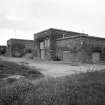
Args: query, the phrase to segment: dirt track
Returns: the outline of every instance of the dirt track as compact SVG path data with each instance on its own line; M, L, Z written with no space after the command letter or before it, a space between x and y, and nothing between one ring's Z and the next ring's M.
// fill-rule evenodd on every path
M84 72L89 71L100 70L105 69L105 65L97 64L98 65L94 64L95 65L91 64L82 64L75 66L65 64L61 64L49 62L41 62L33 60L31 60L23 58L19 58L5 57L0 56L0 59L7 61L9 61L14 62L19 64L23 64L30 67L35 68L36 68L40 69L40 73L41 72L46 76L58 77L62 76L71 75L69 74Z

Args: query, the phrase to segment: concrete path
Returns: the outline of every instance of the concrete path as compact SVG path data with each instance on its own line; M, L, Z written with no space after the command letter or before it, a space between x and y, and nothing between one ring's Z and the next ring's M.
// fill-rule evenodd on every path
M24 58L20 58L6 57L0 56L0 59L7 61L16 62L14 63L22 64L28 66L32 68L38 68L40 72L44 74L46 76L58 77L63 76L71 75L71 74L84 72L89 71L100 70L105 69L105 65L97 64L98 65L94 64L83 64L75 66L65 64L61 64L49 62L41 62L33 60L26 59Z

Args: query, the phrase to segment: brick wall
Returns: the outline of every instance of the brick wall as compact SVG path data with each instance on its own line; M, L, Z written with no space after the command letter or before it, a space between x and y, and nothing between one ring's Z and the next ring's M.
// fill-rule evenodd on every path
M61 39L57 40L57 55L62 59L66 61L76 61L87 62L91 62L92 60L92 55L94 51L99 52L101 53L100 60L104 60L105 62L105 40L99 38L89 37L82 36L82 37L71 38ZM61 51L59 55L59 50L63 51L62 52ZM65 57L63 55L64 53ZM62 58L63 56L64 58L64 59Z
M39 58L41 57L40 52L40 42L44 40L48 37L50 40L50 47L47 49L45 49L45 59L51 59L53 60L58 57L59 58L62 60L78 61L87 62L91 61L92 57L92 53L96 50L97 52L100 48L101 54L100 54L102 59L105 60L105 39L101 38L99 38L86 35L88 34L83 34L74 32L61 30L55 29L50 29L34 34L34 51L33 53L35 57L39 57Z
M73 38L63 39L57 40L57 47L58 51L60 48L62 52L61 54L63 55L59 55L59 52L57 52L57 56L58 55L62 57L61 59L65 61L82 61L85 59L83 59L85 55L86 57L86 54L84 50L82 48L84 39L81 37L76 37L78 38Z
M40 50L39 46L40 42L44 40L48 37L50 40L50 45L49 49L46 49L45 59L50 59L55 60L56 58L56 39L58 39L64 37L68 37L76 35L77 36L81 34L79 33L73 32L61 30L51 28L51 29L46 30L38 33L34 34L34 50L33 54L35 57L39 57L40 59L41 55L40 54Z
M28 40L16 39L11 39L7 41L7 52L9 56L22 56L29 50L31 50L32 52L33 48L33 41L32 40ZM23 46L23 47L22 48L22 46Z

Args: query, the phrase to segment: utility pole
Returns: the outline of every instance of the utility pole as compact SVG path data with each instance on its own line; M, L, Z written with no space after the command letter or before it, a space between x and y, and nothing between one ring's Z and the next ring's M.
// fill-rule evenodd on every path
M14 29L14 35L16 39L16 29Z

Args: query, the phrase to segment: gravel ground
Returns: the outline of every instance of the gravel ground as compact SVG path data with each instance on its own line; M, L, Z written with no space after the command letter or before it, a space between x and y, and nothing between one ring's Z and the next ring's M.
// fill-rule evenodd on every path
M32 68L38 68L40 71L42 73L46 76L54 77L58 77L65 76L76 73L91 71L97 70L101 70L105 69L105 64L84 64L74 65L66 64L62 64L55 62L45 62L32 60L23 58L19 58L7 57L0 56L0 60L1 59L5 61L9 61L17 63L23 65L28 66Z

